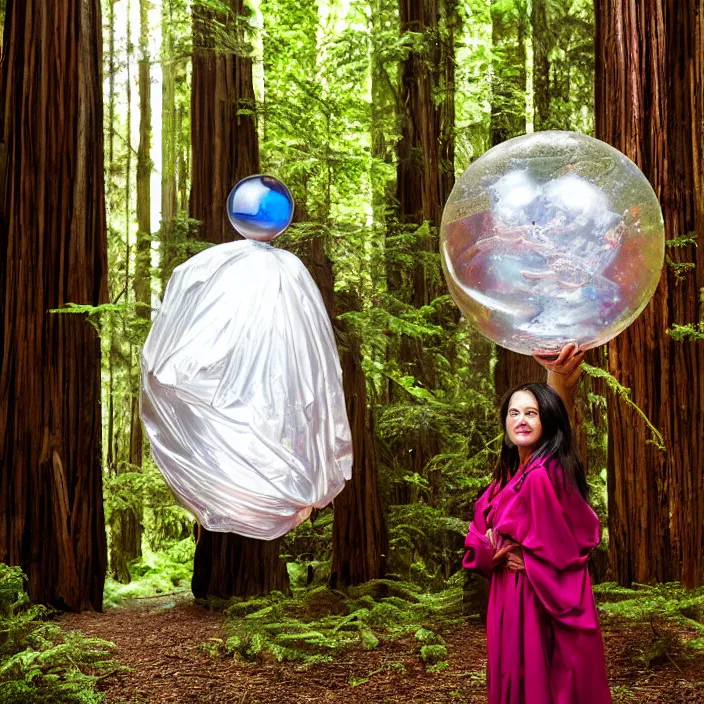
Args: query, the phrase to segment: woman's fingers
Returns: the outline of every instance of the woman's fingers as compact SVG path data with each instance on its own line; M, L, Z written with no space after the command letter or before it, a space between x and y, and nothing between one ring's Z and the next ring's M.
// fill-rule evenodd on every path
M492 547L492 548L496 549L496 542L494 534L492 529L491 528L487 530L486 535Z
M560 374L568 374L571 370L573 361L580 353L579 346L575 343L568 343L562 347L560 351L557 355L538 352L534 353L534 358L543 366L550 371L553 371ZM582 361L580 357L574 364L578 364Z
M511 541L506 540L503 544L501 548L496 552L493 559L496 563L502 559L512 551L521 546Z
M507 566L509 570L514 571L521 571L525 570L525 566L521 551L513 551L508 555L507 560Z

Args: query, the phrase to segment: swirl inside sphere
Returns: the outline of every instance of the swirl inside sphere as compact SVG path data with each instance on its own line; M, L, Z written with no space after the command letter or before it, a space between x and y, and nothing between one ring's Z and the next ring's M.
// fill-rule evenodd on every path
M446 205L441 226L441 257L449 290L462 313L485 335L503 347L525 354L558 351L566 342L575 342L585 349L605 343L632 323L647 304L657 287L664 259L664 228L661 210L656 195L642 172L625 155L603 142L578 133L550 131L524 135L492 148L466 170L456 183Z
M227 212L229 220L234 229L245 238L263 242L270 241L285 231L292 221L294 209L294 200L287 187L276 178L266 175L254 175L241 180L231 191L227 200Z

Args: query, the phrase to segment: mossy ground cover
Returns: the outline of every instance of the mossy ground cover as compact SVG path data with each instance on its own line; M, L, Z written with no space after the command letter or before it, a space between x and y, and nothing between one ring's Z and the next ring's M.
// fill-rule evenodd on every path
M227 638L218 646L243 661L272 658L279 662L292 661L310 664L329 662L340 653L352 650L373 650L382 643L408 636L416 639L418 660L435 671L446 667L447 651L441 632L462 620L462 589L458 579L445 590L433 593L422 592L416 585L388 580L376 580L344 590L333 590L324 585L311 588L294 588L292 596L276 592L262 598L232 601L225 605Z
M115 672L118 667L111 655L113 644L99 638L88 638L77 632L65 632L51 620L54 612L45 606L31 604L26 591L26 579L20 568L0 564L0 701L4 704L46 704L58 702L93 704L102 700L102 696L96 689L96 684L103 675Z

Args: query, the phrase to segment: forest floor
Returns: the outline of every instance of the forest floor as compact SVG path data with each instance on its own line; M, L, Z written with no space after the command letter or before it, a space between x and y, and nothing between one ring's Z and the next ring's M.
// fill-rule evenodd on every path
M60 626L113 642L116 646L115 656L126 668L103 677L98 684L109 704L174 702L254 704L323 703L347 704L394 703L485 703L486 652L484 628L470 621L441 632L450 653L446 670L430 673L419 660L414 637L382 642L374 651L353 650L337 656L332 663L309 666L265 660L255 664L241 663L212 646L224 637L224 615L197 606L188 592L179 594L131 600L121 607L108 609L103 613L62 614ZM602 619L608 673L615 703L704 704L704 655L693 657L681 643L695 634L670 623L634 622L610 618ZM671 643L666 648L653 651L654 633L659 643ZM642 659L647 652L648 666Z

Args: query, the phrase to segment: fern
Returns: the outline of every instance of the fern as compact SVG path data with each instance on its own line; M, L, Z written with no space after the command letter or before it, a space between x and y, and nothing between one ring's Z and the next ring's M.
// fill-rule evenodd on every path
M26 591L26 578L20 568L0 564L0 701L4 704L32 704L61 702L81 704L92 704L102 701L102 696L94 688L99 675L93 673L116 669L117 665L109 656L113 644L99 639L89 638L75 632L63 634L58 625L47 621L53 612L45 606L31 604Z

